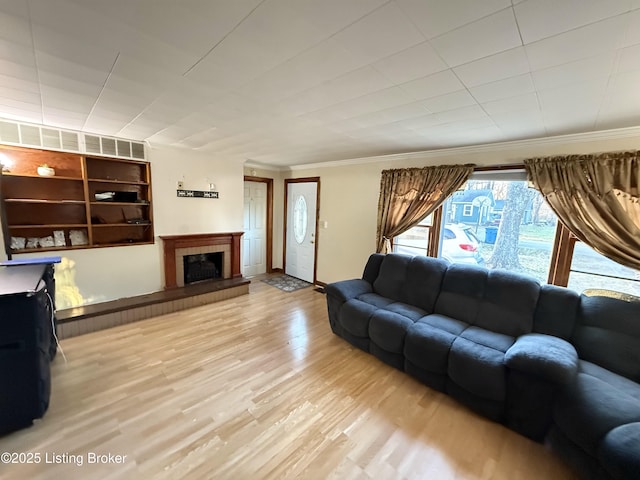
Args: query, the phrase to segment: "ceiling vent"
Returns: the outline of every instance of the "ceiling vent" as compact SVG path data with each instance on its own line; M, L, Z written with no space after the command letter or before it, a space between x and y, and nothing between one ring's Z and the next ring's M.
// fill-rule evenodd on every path
M102 152L104 155L113 156L117 156L116 147L116 143L115 139L106 137L101 137L101 140Z
M62 130L60 131L61 139L61 149L67 151L71 151L75 152L80 151L78 134L75 132L71 132Z
M100 141L100 137L91 135L84 134L85 146L85 150L87 153L100 154L102 153L101 145Z
M21 124L20 127L20 131L21 143L28 146L35 146L39 147L42 146L40 131L40 127Z
M121 140L117 140L116 142L117 150L117 155L121 156L130 157L131 157L131 142Z
M41 128L42 142L42 146L49 149L61 149L61 144L60 131L58 130L47 128Z
M80 152L79 143L79 134L73 131L16 122L0 120L0 142L8 144L30 147L36 147L54 150L73 152L77 153Z
M17 124L12 122L0 121L0 141L4 143L16 144L20 142L19 130Z
M142 160L146 160L144 143L109 137L86 134L84 134L84 149L86 153L109 156L119 158Z
M87 134L74 131L4 120L0 120L0 143L29 147L33 147L77 153L85 153L120 158L140 160L146 160L144 143L104 136Z
M131 148L132 158L142 160L146 159L145 158L145 152L144 145L143 143L135 142L131 142Z

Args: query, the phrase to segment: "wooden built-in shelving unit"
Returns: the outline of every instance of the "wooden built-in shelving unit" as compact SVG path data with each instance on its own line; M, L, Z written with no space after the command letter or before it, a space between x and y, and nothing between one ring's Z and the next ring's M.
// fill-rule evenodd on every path
M154 242L150 166L147 162L99 157L18 147L0 146L0 161L9 165L9 171L2 171L1 182L3 228L7 253L19 253L152 243ZM38 165L46 164L55 170L55 176L41 176L37 173Z

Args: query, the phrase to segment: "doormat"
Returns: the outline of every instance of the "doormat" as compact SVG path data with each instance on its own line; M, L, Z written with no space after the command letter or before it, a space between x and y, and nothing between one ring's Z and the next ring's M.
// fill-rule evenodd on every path
M268 284L286 292L290 292L309 287L313 284L307 282L288 275L280 275L264 279L261 281Z

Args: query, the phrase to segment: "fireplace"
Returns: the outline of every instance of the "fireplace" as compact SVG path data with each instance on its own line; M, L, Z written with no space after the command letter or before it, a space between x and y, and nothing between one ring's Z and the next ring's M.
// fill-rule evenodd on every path
M204 254L220 254L220 259L217 267L219 271L219 279L241 278L240 239L244 232L232 232L230 233L216 233L161 236L163 243L163 248L165 283L165 289L182 287L189 283L186 279L185 270L186 262L183 257L193 256L197 257ZM213 262L217 261L210 258L206 261Z
M219 279L222 278L224 252L211 252L206 253L187 255L183 255L184 284L190 284L202 281Z

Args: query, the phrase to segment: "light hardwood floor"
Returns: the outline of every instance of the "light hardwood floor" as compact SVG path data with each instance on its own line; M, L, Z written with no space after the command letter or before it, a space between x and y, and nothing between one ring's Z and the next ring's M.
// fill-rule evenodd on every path
M51 406L43 419L28 428L0 438L0 452L28 452L41 454L40 464L0 465L0 479L326 479L557 479L574 478L562 462L540 445L472 413L458 403L356 349L331 333L327 320L325 296L310 288L287 294L254 279L249 295L61 341L69 363L59 353L53 365ZM91 453L127 456L121 464L88 464ZM55 452L58 461L82 460L81 467L74 463L45 463Z

